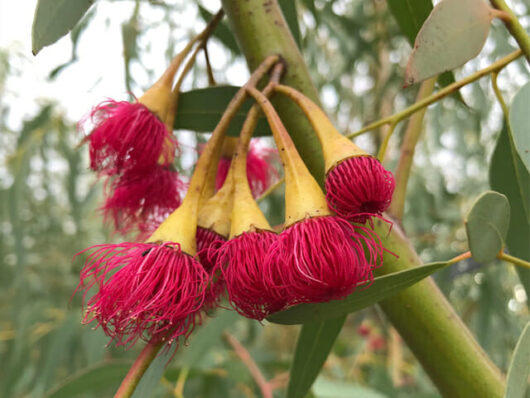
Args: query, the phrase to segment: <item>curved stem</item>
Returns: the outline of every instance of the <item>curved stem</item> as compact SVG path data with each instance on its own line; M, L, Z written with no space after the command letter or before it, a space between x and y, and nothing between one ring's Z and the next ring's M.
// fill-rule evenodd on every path
M520 23L518 19L510 8L506 3L505 0L490 0L492 5L504 13L505 17L501 17L508 30L517 42L525 55L525 57L530 64L530 38L524 28Z
M272 185L256 199L256 202L260 203L262 201L271 194L278 188L284 184L285 183L285 179L283 176L282 178Z
M247 368L261 391L263 398L273 398L273 392L270 383L266 380L258 366L244 346L232 335L225 331L224 336L225 339L232 348L236 354Z
M506 253L502 252L500 252L497 256L497 258L511 263L517 266L522 267L528 269L530 269L530 262L526 261L514 256L512 256Z
M422 130L423 121L426 110L424 107L423 109L411 117L408 123L404 136L400 151L400 156L396 170L395 175L396 184L390 207L388 211L398 221L402 220L406 195L406 190L415 151L416 144L419 140ZM415 101L420 101L431 94L435 86L436 78L435 77L422 82Z
M378 152L378 153L377 157L380 162L383 162L390 139L393 134L394 133L397 122L392 122L389 127L388 131L387 131L384 139Z
M474 73L466 78L445 87L434 94L424 99L397 113L372 123L356 132L345 135L349 138L353 138L387 124L397 123L416 112L426 107L455 92L466 85L471 83L495 71L499 71L507 65L518 58L522 55L522 51L519 49L495 62L489 66Z
M114 396L114 398L126 398L131 397L139 382L147 369L156 356L163 344L163 343L152 344L148 342L131 367Z

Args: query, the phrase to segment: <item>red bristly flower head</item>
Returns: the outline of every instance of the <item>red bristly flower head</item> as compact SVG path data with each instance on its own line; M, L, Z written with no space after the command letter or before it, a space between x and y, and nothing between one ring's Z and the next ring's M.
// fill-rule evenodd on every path
M389 207L395 185L393 174L384 169L377 159L375 159L337 131L322 109L312 101L294 88L282 85L276 85L274 89L292 99L303 111L312 125L321 145L325 164L327 200L328 204L338 215L351 221L365 223L371 216L379 215Z
M277 151L272 148L267 148L259 145L255 138L250 143L247 158L247 174L248 180L252 193L255 198L259 196L270 187L273 183L279 179L279 174L273 164L277 159ZM222 156L219 161L218 170L216 180L216 189L220 189L223 185L226 179L232 158L227 156Z
M326 191L326 198L329 206L340 216L354 222L363 223L372 216L381 214L390 206L395 185L394 175L385 169L378 160L370 156L356 156L344 160L328 172L325 183Z
M80 282L76 290L84 290L83 301L86 306L84 322L88 323L95 320L105 333L118 346L122 345L130 347L140 338L152 342L167 341L170 345L178 336L188 336L198 320L198 313L204 301L205 290L209 278L202 266L192 257L181 251L179 243L165 243L161 245L150 243L123 243L114 245L110 244L94 246L83 251L94 250L88 257L81 273ZM86 302L92 288L97 290Z
M275 273L281 277L281 284L289 289L290 297L290 304L309 302L325 302L330 300L343 298L348 295L359 285L365 285L373 279L372 270L382 263L383 248L377 235L367 228L353 225L345 220L335 216L325 216L305 219L294 224L280 234L277 241L271 248L266 261ZM284 292L280 291L276 296L284 296Z
M123 234L135 226L138 226L141 232L148 233L155 229L165 218L181 204L181 194L187 186L181 179L178 173L161 166L155 165L154 167L140 172L130 173L115 177L106 187L108 192L105 202L102 208L106 220L111 220L116 230Z
M88 137L89 142L90 166L92 170L108 175L114 175L129 171L136 171L154 167L159 163L163 166L167 166L172 162L177 145L175 138L160 119L144 105L139 102L116 101L108 99L97 106L92 110L90 117L96 125Z
M206 271L210 276L210 283L206 293L205 302L204 306L208 309L216 307L225 289L224 281L220 275L215 273L214 269L217 259L220 247L226 242L226 238L209 229L198 226L196 234L197 254L201 264Z
M278 235L272 232L258 230L243 233L229 240L219 250L218 259L216 268L219 269L226 284L230 302L237 311L245 317L261 320L272 313L283 309L287 302L286 298L272 295L273 290L279 290L279 286L274 285L278 278L267 270L265 258L272 245L276 242Z

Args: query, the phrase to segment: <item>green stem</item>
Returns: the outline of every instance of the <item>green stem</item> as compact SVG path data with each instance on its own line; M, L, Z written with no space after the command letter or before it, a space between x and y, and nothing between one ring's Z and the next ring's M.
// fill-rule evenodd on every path
M520 23L516 16L504 0L490 0L492 5L498 9L506 13L507 17L502 19L508 30L517 42L524 54L526 59L530 64L530 38L524 28Z
M424 99L397 113L372 123L356 132L345 135L349 138L353 138L387 124L396 124L414 113L455 92L464 86L473 82L495 71L499 71L507 65L518 58L522 55L522 51L519 49L504 57L485 68L478 71L467 77L444 88Z
M265 57L272 54L280 54L286 61L287 69L282 81L286 84L297 88L314 101L318 103L318 93L312 83L306 66L276 0L222 0L222 4L236 38L246 58L250 71ZM324 167L321 148L309 123L299 108L287 98L277 97L272 102L290 134L301 156L308 168L318 181L322 182L324 175Z
M271 194L278 188L284 184L285 183L285 179L283 176L282 178L272 185L265 191L256 199L256 202L260 203L262 201Z
M528 269L530 269L530 262L521 259L517 257L512 256L503 252L502 252L498 254L497 258L511 263L517 266L522 267Z
M403 216L404 207L406 196L406 190L415 151L416 144L419 140L422 131L423 121L426 110L424 107L422 110L411 117L407 126L400 152L400 156L395 175L396 184L390 207L388 211L396 220L401 221ZM437 77L435 77L422 82L415 101L420 101L430 95L434 88Z
M153 361L163 344L161 343L156 344L148 343L141 352L131 367L129 371L123 380L118 390L114 396L114 398L126 398L131 397L139 382L152 361Z
M382 307L389 318L416 356L430 377L445 397L502 397L504 389L503 375L491 362L435 284L433 280L429 278L383 303ZM276 0L222 0L224 9L245 56L251 67L270 54L277 53L286 59L288 72L285 82L313 99L317 96L302 59L288 30ZM302 113L287 101L275 103L292 137L305 162L317 180L323 182L323 161L316 136ZM386 255L384 265L377 271L381 274L386 274L414 266L421 266L421 261L409 242L396 225L390 234L387 226L377 222L377 232L382 236L384 246L399 257ZM512 54L507 63L519 56L521 52Z

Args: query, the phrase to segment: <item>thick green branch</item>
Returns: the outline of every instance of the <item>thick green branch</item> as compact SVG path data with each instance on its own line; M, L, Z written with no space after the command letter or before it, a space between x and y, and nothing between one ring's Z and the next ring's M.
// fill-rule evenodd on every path
M432 280L432 278L400 293L398 297L381 304L384 311L405 340L440 391L447 397L502 397L504 386L503 377L497 368L493 365ZM287 28L276 0L222 0L225 11L250 67L254 68L266 55L277 53L286 58L288 71L285 82L315 100L316 94L301 56ZM287 102L279 102L275 104L304 160L317 179L322 183L323 175L323 160L316 136L300 111ZM384 265L379 271L381 275L406 268L410 264L416 266L422 263L409 243L396 226L392 232L388 234L388 226L377 222L377 229L383 238L385 246L400 257L386 256Z
M248 66L252 71L266 55L279 54L286 60L287 68L283 81L286 84L297 88L310 98L318 103L318 94L311 81L308 70L298 49L276 0L222 0L222 4L236 38L247 60ZM323 180L324 169L321 149L308 121L298 107L288 99L280 96L272 100L303 159L311 172L319 182Z

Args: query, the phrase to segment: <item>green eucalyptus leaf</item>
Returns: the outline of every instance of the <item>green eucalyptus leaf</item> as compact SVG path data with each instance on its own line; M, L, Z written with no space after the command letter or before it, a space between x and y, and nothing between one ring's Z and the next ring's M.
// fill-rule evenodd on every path
M528 171L530 171L530 114L529 110L530 98L530 81L521 88L515 96L512 103L509 114L510 124L513 137L514 146L520 158Z
M317 322L305 324L302 328L299 335L291 368L289 382L287 392L287 398L301 398L305 397L319 373L332 348L335 341L345 321L346 316L322 322Z
M528 387L529 386L528 379L530 375L530 321L522 331L514 351L511 363L508 370L506 388L504 398L525 398Z
M412 47L413 46L417 35L433 8L432 0L387 0L387 3L392 14L396 20L402 32L407 38ZM452 72L444 72L439 76L438 81L439 85L443 87L448 86L456 81ZM460 90L453 94L459 101L464 102L460 92Z
M68 378L48 392L45 396L47 398L68 398L90 394L96 394L104 392L108 390L117 389L121 381L127 373L132 363L121 361L114 361L110 362L104 362L85 369L75 374Z
M171 346L168 350L164 345L161 350L150 364L141 379L133 393L131 398L141 398L153 396L153 391L155 391L159 385L166 368L166 367L174 353L173 351L177 347Z
M506 195L510 204L510 220L506 243L510 253L526 261L530 261L530 219L530 174L523 164L513 146L507 126L505 125L498 139L491 161L489 175L491 188ZM517 272L526 291L530 298L530 270L516 267Z
M78 22L90 7L95 0L39 0L36 7L32 29L32 53L35 55L44 47L53 43L73 29Z
M296 324L320 321L336 318L367 307L387 298L418 282L440 269L448 265L446 262L437 262L391 274L375 278L371 285L361 290L357 290L342 300L335 300L323 303L317 303L301 304L288 309L284 311L273 314L266 319L272 322L282 324Z
M229 103L240 88L235 86L215 86L213 87L193 90L181 93L179 99L179 103L174 125L174 129L184 129L193 130L199 132L211 132L216 126ZM248 99L237 113L229 128L227 133L232 136L238 136L247 114L253 102ZM264 117L260 117L254 135L259 136L271 135L271 131Z
M503 249L508 231L510 216L510 203L505 195L493 191L489 191L484 193L476 200L468 214L465 221L468 240L471 253L474 259L480 263L486 263L494 260L499 252Z
M491 20L493 16L492 8L483 0L442 0L434 8L417 35L412 53L408 62L405 74L405 84L410 85L427 79L438 74L458 67L478 55L488 36Z

